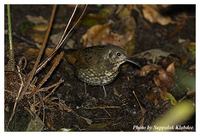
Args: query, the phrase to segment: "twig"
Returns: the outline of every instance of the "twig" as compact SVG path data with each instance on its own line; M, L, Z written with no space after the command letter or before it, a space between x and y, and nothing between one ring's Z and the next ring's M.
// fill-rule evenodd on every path
M110 118L111 116L111 114L105 109L103 109L107 114Z
M25 70L25 69L27 65L27 61L26 57L22 56L24 57L21 57L18 63L18 67L19 66L21 70Z
M15 39L16 38L21 41L28 44L23 44L29 47L31 47L35 48L35 47L39 49L40 49L41 45L40 43L39 45L39 43L27 38L27 37L22 36L17 34L16 32L12 31L12 35ZM55 46L55 44L48 43L48 46L51 47ZM6 29L4 33L7 35L8 35L8 31Z
M48 95L43 98L43 102L44 101L57 89L62 82L63 84L64 80L62 79L60 79L56 86L54 88Z
M53 72L60 62L60 61L62 58L64 54L64 52L62 52L57 56L56 57L54 60L55 60L53 65L49 71L45 76L40 83L37 88L38 88L38 89L42 87L42 86L49 78Z
M90 119L82 116L77 113L71 108L65 104L62 100L60 101L59 99L59 103L56 103L56 105L58 105L60 110L64 111L69 112L76 116L77 118L82 119L85 121L86 121L86 124L87 122L90 126L93 121Z
M38 67L38 70L37 68L36 73L38 73L41 69L45 67L47 63L51 60L56 53L57 51L61 46L61 44L60 44L63 39L63 38L65 35L70 23L71 23L71 21L77 9L78 4L77 6L76 4L76 7L75 7L73 12L69 20L67 25L66 26L61 38L57 45L53 51L50 55L49 57L48 57L41 63L40 64Z
M40 64L38 67L37 71L35 72L37 73L44 67L45 67L49 60L50 61L56 53L59 48L60 48L62 44L61 43L63 39L63 37L64 37L69 26L71 22L72 18L73 18L78 6L79 5L76 5L70 18L66 26L61 38L54 50L48 58L47 58L41 63Z
M45 108L43 100L42 102L42 108L43 106L42 111L43 111L42 116L43 116L42 119L43 123L45 120Z
M25 86L21 96L22 97L24 93L25 93L28 88L30 84L32 79L33 79L34 76L38 66L40 62L42 56L44 52L46 45L49 35L49 34L51 30L55 14L56 10L56 7L58 6L54 5L52 11L50 20L48 28L46 32L44 40L38 56L36 61L32 70L29 74L28 79L26 85L27 86Z
M8 23L8 31L9 45L9 60L7 65L8 67L8 71L14 71L15 69L15 65L14 52L12 38L12 32L11 19L10 6L8 3L7 7L7 11Z
M136 99L137 103L138 103L141 110L142 115L142 119L140 121L140 125L143 126L144 122L144 116L146 112L146 109L142 107L142 106L139 101L136 95L134 89L133 91L134 96Z
M12 32L14 33L12 35L16 38L28 44L29 48L31 44L32 46L30 47L40 47L40 44L36 42L30 40L25 37L22 36L17 34L16 32Z
M48 91L48 90L53 88L59 84L61 83L58 82L54 84L47 87L41 88L36 92L41 92Z
M60 45L63 40L64 37L67 31L67 29L68 29L71 22L77 9L78 5L76 5L70 18L68 22L62 35L57 45Z
M39 112L37 114L39 116L41 111L40 110L41 110L41 107L43 107L44 108L44 103L43 104L42 95L40 93L38 93L39 100L42 105L42 106L40 105L37 110ZM33 105L35 107L35 102L33 104L30 105ZM33 104L34 104L34 105Z
M9 125L13 118L16 110L17 105L20 95L22 91L22 89L24 85L23 79L21 73L19 66L17 66L17 70L18 70L19 77L21 81L20 87L16 98L15 101L13 108L12 113L7 124L7 129L9 126Z
M41 106L39 106L38 112L39 110L38 117L40 114L41 107L42 107L42 120L44 123L45 117L45 107L41 94L40 93L38 94L40 101L40 103L43 105ZM35 104L34 102L34 106L37 106Z
M56 46L54 50L48 58L47 58L41 63L40 64L37 69L36 72L37 73L43 68L45 67L49 60L50 61L51 60L58 50L62 45L63 43L66 39L70 33L78 23L83 16L87 7L87 5L86 5L81 15L76 22L68 32L65 36L66 31L65 33L65 31L69 28L67 28L68 24L66 27L61 39L63 40L60 40L58 45ZM74 15L72 14L71 19ZM76 9L77 8L73 9L76 10ZM74 13L76 11L72 12Z
M53 88L53 89L46 97L42 99L43 101L47 99L59 86L60 84L64 82L64 80L60 79L58 82L50 86L43 88L40 89L36 92L46 91ZM35 105L35 106L39 104L41 102L37 102Z
M98 106L96 107L87 107L89 108L85 107L83 108L89 110L98 109L118 109L122 107L118 106Z
M71 32L78 23L83 16L87 8L87 4L84 8L82 13L76 22L68 32L65 36L60 44L60 46L61 46Z

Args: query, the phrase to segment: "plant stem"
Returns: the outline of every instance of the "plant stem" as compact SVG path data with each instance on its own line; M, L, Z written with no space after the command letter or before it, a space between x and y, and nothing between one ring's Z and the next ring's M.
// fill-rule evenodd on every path
M7 7L7 11L8 23L8 31L9 45L9 58L8 65L9 71L14 71L15 70L15 66L14 53L13 45L12 38L12 32L11 19L10 6L8 3Z

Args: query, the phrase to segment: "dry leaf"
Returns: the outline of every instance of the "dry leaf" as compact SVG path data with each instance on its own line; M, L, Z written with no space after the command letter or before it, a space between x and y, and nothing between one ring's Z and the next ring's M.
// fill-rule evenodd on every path
M100 44L107 45L105 44L110 44L122 47L123 47L127 44L126 43L133 39L133 34L129 32L123 35L121 35L117 33L111 32L111 23L106 23L108 24L98 25L92 26L92 27L88 29L88 30L82 37L81 41L85 47L95 46Z
M102 40L102 44L110 44L115 45L121 47L122 47L128 42L126 41L130 41L132 38L132 34L131 36L128 32L127 35L128 36L120 35L116 33L111 32L108 36L103 39Z
M54 24L53 27L55 29L64 29L66 25L67 24L62 23L64 24Z
M155 77L154 78L154 82L156 85L164 90L166 90L171 89L174 84L174 76L175 70L174 63L173 63L169 64L169 65L166 70L162 69L159 69L158 73L159 75Z
M35 16L27 15L26 17L28 20L29 21L35 24L48 24L48 21L41 16Z
M110 28L111 24L109 23L101 25L95 25L88 29L86 33L82 36L81 42L83 42L83 45L87 47L91 45L92 44L96 45L101 43L101 40L105 38L105 37L109 35L110 31Z
M47 30L48 26L47 24L41 24L33 26L32 30L33 29L35 31L43 32Z
M141 68L140 72L140 76L145 76L152 71L155 71L159 69L160 67L158 65L152 64L150 65L145 65L145 66Z
M157 23L161 25L166 25L174 23L174 22L171 18L167 16L163 16L159 13L159 9L156 7L158 6L144 5L142 10L145 20L146 18L149 22L153 23Z
M172 64L169 64L166 70L168 72L172 74L173 76L175 73L175 67L174 63L170 63Z
M94 46L102 44L104 45L109 44L121 47L125 49L128 55L132 55L135 47L135 31L136 25L134 17L132 16L133 6L122 5L115 7L118 9L113 13L118 19L116 25L115 22L103 24L104 25L95 25L89 28L87 32L83 35L81 41L85 47ZM116 32L112 31L112 25L114 28L118 28L118 31Z
M58 45L58 43L61 38L63 33L61 32L59 33L57 33L50 36L50 39L52 43L56 45L57 43Z
M39 49L37 48L28 48L30 49L26 50L26 53L32 56L37 57L39 53ZM48 56L52 53L54 49L52 48L46 48L45 51L45 55Z
M32 33L31 38L37 43L42 43L44 39L44 34L40 33Z
M167 52L163 50L159 49L149 49L151 50L147 50L140 53L134 55L135 58L140 58L148 60L148 61L153 63L153 64L157 63L164 57L168 57L171 53L172 52Z

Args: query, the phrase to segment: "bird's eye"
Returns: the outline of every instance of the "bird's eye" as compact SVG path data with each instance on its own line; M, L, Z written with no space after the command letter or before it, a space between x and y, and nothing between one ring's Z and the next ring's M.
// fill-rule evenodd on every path
M121 56L121 52L120 54L118 51L117 56Z

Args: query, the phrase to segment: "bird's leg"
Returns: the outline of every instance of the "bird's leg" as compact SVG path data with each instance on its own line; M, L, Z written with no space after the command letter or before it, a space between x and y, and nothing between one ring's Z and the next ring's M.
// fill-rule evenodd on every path
M87 84L85 82L84 85L85 94L87 94Z
M107 97L107 93L104 85L102 86L104 93L104 98L106 98Z

